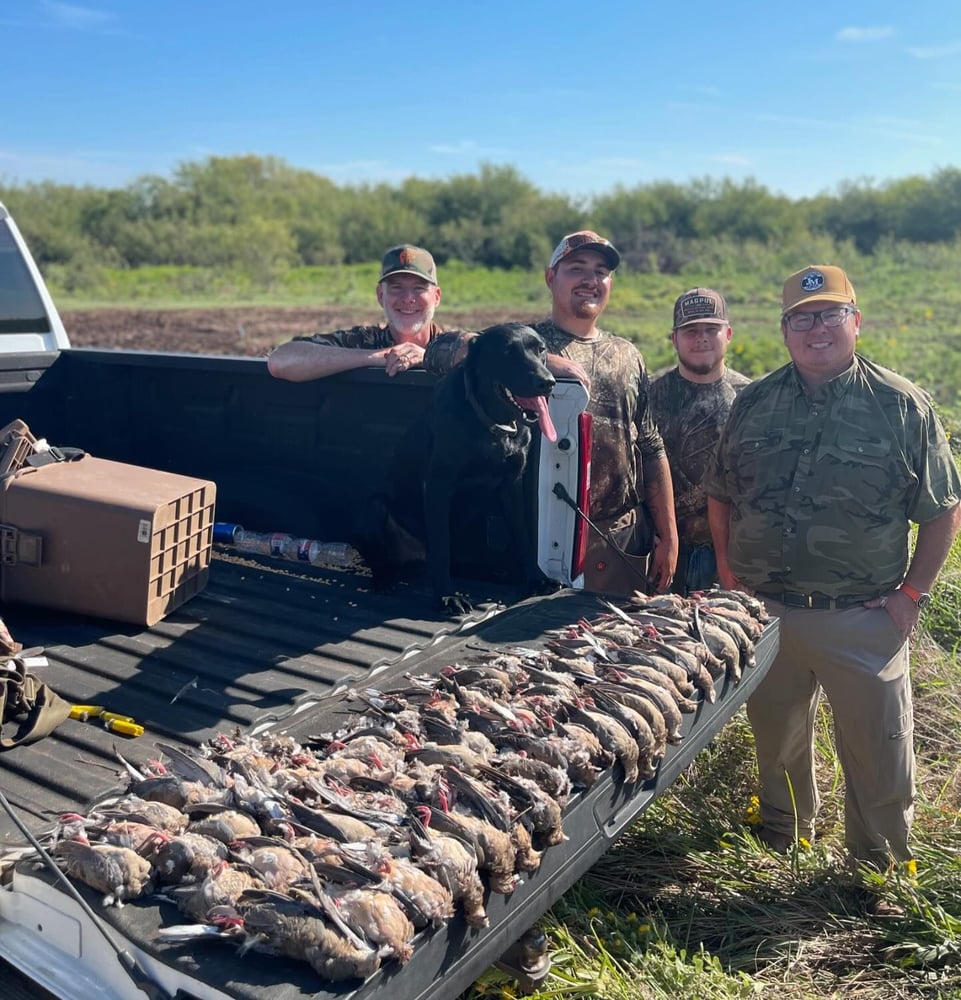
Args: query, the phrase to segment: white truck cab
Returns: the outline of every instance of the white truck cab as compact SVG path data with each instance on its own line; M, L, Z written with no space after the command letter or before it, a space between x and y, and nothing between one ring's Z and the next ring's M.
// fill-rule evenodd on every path
M69 338L42 277L13 219L5 207L0 202L0 354L25 354L54 352L70 347Z

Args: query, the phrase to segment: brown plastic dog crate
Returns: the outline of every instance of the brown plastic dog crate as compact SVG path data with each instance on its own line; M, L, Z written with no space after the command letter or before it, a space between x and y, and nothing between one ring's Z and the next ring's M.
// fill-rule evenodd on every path
M0 482L0 593L4 602L26 603L150 626L201 591L208 581L215 508L215 483L88 456L77 460L23 468Z

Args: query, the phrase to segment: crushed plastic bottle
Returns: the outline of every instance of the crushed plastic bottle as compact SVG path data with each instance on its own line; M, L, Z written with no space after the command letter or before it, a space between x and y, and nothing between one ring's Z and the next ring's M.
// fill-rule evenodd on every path
M357 565L361 560L360 553L346 542L323 542L311 539L295 537L286 533L266 533L247 531L239 527L233 534L233 544L238 550L286 559L293 561L307 562L315 566L347 568Z
M239 550L267 556L282 557L284 554L283 550L292 539L291 535L284 533L268 533L249 531L241 529L234 533L233 544Z

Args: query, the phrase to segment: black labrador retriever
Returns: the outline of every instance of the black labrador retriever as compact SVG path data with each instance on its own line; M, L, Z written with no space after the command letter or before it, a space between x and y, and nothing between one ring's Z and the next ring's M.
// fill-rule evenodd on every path
M386 489L365 513L354 542L373 572L375 588L393 583L405 564L426 559L434 597L448 614L461 614L471 610L467 597L453 591L451 579L451 508L464 491L492 490L499 494L515 551L523 561L524 584L532 587L538 575L531 558L521 501L521 482L531 441L531 426L538 423L544 436L553 442L557 438L546 404L556 382L545 364L547 351L544 340L531 327L515 323L490 326L470 342L467 358L438 384L428 410L407 430L391 463Z

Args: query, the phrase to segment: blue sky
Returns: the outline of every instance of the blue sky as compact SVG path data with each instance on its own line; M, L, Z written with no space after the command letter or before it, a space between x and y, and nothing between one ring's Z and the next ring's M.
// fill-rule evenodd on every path
M961 5L958 0L778 3L622 0L438 2L184 0L6 0L0 7L0 40L7 91L0 117L0 183L17 184L44 180L118 188L147 173L170 177L177 165L214 155L267 154L343 183L397 182L408 176L440 177L474 172L482 162L514 165L539 188L580 196L662 179L684 182L695 177L750 178L794 198L834 189L842 181L870 178L877 182L961 164Z

